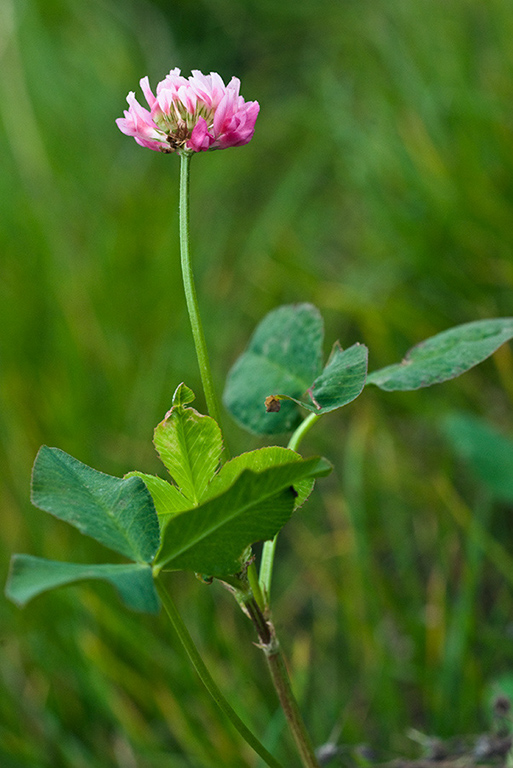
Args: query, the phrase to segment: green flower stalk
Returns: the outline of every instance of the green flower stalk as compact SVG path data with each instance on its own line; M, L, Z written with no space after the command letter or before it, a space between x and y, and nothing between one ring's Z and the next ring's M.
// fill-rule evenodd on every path
M174 68L157 86L155 95L151 90L148 77L141 78L140 85L150 110L141 106L131 91L126 98L130 108L124 112L124 117L116 120L118 128L125 134L133 137L140 146L165 153L179 153L181 162L180 177L180 245L183 280L187 305L201 377L209 414L219 423L219 413L195 289L189 246L189 172L191 156L195 153L244 145L252 139L259 110L258 101L247 102L239 95L240 81L234 77L226 86L218 73L204 74L195 69L189 78L182 77L179 68Z
M218 403L215 392L207 348L197 298L190 254L189 217L189 195L190 163L192 155L191 151L180 151L180 183L179 216L180 246L182 273L186 301L204 393L209 414L220 425L220 415Z

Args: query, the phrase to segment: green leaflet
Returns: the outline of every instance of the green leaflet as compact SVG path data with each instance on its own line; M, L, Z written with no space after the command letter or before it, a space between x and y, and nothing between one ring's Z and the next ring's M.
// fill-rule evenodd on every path
M151 566L142 564L82 564L53 561L27 555L13 555L11 562L11 567L6 588L6 596L21 607L31 599L44 592L57 587L86 580L103 580L109 582L116 588L125 604L133 610L155 613L159 610L159 601L154 586Z
M208 490L208 498L219 495L231 487L244 469L250 469L255 472L261 472L265 469L292 461L299 461L302 457L294 451L280 446L269 446L247 452L235 457L223 465L210 484ZM298 494L295 501L294 510L299 508L306 500L314 487L314 480L310 478L299 482L294 486Z
M363 344L355 344L344 352L337 341L326 366L322 371L323 322L318 310L308 303L280 307L267 315L258 326L245 352L236 362L229 373L224 394L225 405L242 427L258 434L270 434L290 431L297 427L301 419L298 405L318 415L341 407L352 401L361 393L366 380L368 351Z
M144 482L152 497L161 527L164 521L169 516L188 509L194 506L191 501L184 496L176 486L157 476L135 471L127 474L125 477L138 477Z
M221 578L238 572L241 568L240 555L247 546L257 541L272 538L288 520L294 508L296 493L291 486L302 480L328 474L332 467L326 460L317 458L295 461L268 468L259 473L246 469L238 476L233 485L220 495L206 500L194 509L171 516L162 532L162 544L155 561L157 568L165 567L172 570L191 570Z
M193 505L197 505L204 495L207 487L219 464L222 450L222 438L220 429L213 418L199 414L195 409L185 406L194 399L193 392L182 383L177 389L173 398L173 405L163 421L155 428L154 443L161 459L182 493Z
M95 539L107 547L137 562L151 562L158 548L160 538L158 521L152 497L142 481L136 477L121 479L110 476L91 468L59 449L43 446L38 453L34 465L32 479L32 500L34 505L71 524L85 534Z
M279 392L287 394L292 398L300 398L320 373L322 368L323 322L318 310L311 304L285 305L269 313L257 327L246 350L234 365L228 375L223 398L225 405L237 422L251 432L259 434L276 434L293 430L302 418L293 402L284 402L279 412L267 413L264 405L266 397Z
M309 411L319 414L326 413L339 408L354 400L362 391L366 381L368 352L367 347L358 342L344 352L338 342L334 346L332 353L324 370L307 391L310 401L289 397L285 394L278 394L274 397L279 400L287 399L292 400Z
M367 384L373 384L386 391L407 391L429 386L455 378L486 359L504 343L513 337L513 318L499 318L471 322L453 328L436 335L422 342L411 349L401 363L389 366L371 373L367 379Z

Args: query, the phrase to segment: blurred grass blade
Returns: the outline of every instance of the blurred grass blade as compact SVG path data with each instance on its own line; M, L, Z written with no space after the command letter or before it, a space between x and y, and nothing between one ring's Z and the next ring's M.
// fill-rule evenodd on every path
M468 532L472 531L472 535L496 570L502 575L513 589L513 557L505 546L492 535L473 514L456 492L453 486L447 478L441 475L435 482L434 487L440 497L444 502L456 521L462 529Z
M155 613L159 611L159 602L154 586L151 566L141 564L82 564L54 561L22 554L12 556L9 576L5 592L7 597L21 607L39 594L58 587L86 580L101 580L109 582L116 588L125 604L130 608L137 611Z

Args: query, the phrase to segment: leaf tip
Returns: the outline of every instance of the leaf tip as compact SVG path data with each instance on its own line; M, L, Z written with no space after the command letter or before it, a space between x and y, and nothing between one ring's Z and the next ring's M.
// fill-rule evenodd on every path
M324 457L319 457L318 468L319 476L325 476L329 475L333 471L334 467L330 461Z
M184 406L194 401L195 397L193 391L182 382L178 386L175 391L173 395L172 402L173 407ZM166 418L169 413L166 414Z
M14 577L15 561L18 557L15 553L11 558L6 583L4 589L4 594L7 599L11 602L20 607L24 606L24 602L20 600L16 597L16 593L13 589L13 581Z

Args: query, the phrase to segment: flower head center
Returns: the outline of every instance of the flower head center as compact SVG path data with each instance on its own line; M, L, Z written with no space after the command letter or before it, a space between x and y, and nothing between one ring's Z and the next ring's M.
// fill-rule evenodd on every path
M186 141L190 138L191 132L185 122L180 123L175 125L170 133L168 127L167 129L166 142L172 150L176 150L185 145Z

